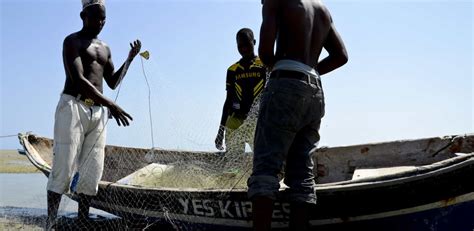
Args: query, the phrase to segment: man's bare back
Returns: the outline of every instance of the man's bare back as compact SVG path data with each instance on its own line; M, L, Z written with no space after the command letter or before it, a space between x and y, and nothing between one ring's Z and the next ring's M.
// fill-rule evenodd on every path
M307 0L266 0L263 9L263 20L261 31L261 43L259 48L259 52L264 63L272 67L278 60L287 59L298 61L314 68L322 75L335 69L347 61L347 54L343 42L335 28L330 14L326 7L318 0L309 1ZM318 63L322 48L326 48L330 56ZM276 54L273 53L273 48L275 44L276 39Z
M285 165L284 183L289 186L288 195L290 203L289 230L309 230L310 206L316 203L315 185L313 168L312 150L315 150L320 139L319 131L324 112L324 97L320 76L329 72L345 64L348 59L344 44L335 28L328 10L319 0L263 0L263 21L261 27L259 53L261 60L270 68L271 73L263 94L260 109L254 144L253 169L252 174L248 181L248 195L252 202L254 230L270 230L272 221L273 205L280 188L278 174ZM320 55L323 48L327 50L328 56L319 62ZM273 52L276 42L276 53Z

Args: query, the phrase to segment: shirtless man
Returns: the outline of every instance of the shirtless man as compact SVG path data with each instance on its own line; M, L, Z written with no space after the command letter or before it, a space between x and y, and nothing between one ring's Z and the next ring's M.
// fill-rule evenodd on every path
M127 59L118 71L114 73L114 66L112 62L110 48L102 41L97 38L105 23L106 15L104 0L82 0L83 9L80 15L83 21L83 29L66 37L63 44L63 59L66 76L65 86L56 109L54 133L54 153L53 166L48 181L47 190L48 213L47 230L53 228L56 219L61 196L70 190L80 196L79 211L79 221L85 221L88 217L91 196L97 195L98 183L101 178L103 169L106 128L106 122L109 114L114 117L119 126L128 126L132 117L112 101L103 96L103 78L111 89L115 89L124 77L130 64L141 48L141 44L139 40L133 42Z
M263 0L263 20L260 33L259 55L264 64L272 68L270 79L263 94L255 137L255 145L252 176L248 180L248 194L253 203L254 230L270 230L273 204L279 189L279 183L277 175L282 169L285 163L285 176L284 183L289 187L288 193L290 204L290 230L304 230L308 228L308 212L310 205L316 203L315 184L311 154L316 148L320 138L319 133L320 123L324 113L324 99L321 85L320 76L339 68L349 60L344 44L335 27L328 9L319 0ZM328 52L329 56L319 61L319 57L323 48ZM273 52L276 41L276 53Z

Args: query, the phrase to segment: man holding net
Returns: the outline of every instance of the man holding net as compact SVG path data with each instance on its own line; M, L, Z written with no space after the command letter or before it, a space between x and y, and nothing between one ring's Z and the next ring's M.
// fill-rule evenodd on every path
M263 20L261 28L259 54L264 64L273 68L262 98L256 132L253 166L253 172L248 181L248 194L253 203L254 230L270 230L273 204L279 189L279 181L277 176L285 165L285 174L284 183L289 187L288 192L290 204L290 230L308 230L309 206L316 203L315 184L313 172L313 161L311 155L316 148L320 138L319 133L320 123L324 113L324 100L320 76L336 69L345 64L348 60L345 46L334 25L328 9L318 0L263 0ZM323 47L330 55L319 62L319 57ZM276 52L273 51L276 41Z
M83 28L79 31L71 34L65 38L63 45L63 59L66 76L65 86L56 109L54 132L54 156L52 169L47 184L48 219L46 228L50 229L54 227L62 194L66 193L69 189L73 192L78 194L80 199L79 208L79 223L87 221L91 196L97 195L98 183L101 179L104 161L104 153L107 119L109 114L114 117L119 126L128 126L132 117L112 101L103 95L103 78L111 89L116 89L125 75L130 64L141 48L141 44L139 40L133 42L127 59L117 72L114 72L114 66L112 62L110 48L102 41L97 38L105 23L106 15L104 0L82 0L83 9L80 15L83 22Z
M256 121L251 118L250 111L255 100L259 95L263 91L266 79L266 70L259 58L255 55L254 48L256 41L254 37L253 31L247 28L243 28L237 32L236 38L238 50L242 57L240 60L228 68L226 80L226 88L227 94L223 109L221 120L217 136L215 140L216 149L223 150L223 141L225 132L225 137L226 151L229 152L240 154L245 152L245 143L248 143L252 148Z

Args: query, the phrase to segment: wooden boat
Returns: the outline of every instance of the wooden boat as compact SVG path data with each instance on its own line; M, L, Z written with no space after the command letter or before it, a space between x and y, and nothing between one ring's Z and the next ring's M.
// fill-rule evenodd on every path
M326 148L318 149L313 156L316 165L318 205L312 207L310 223L315 230L464 230L474 230L474 134L460 135ZM153 162L168 164L174 161L197 160L212 163L223 154L216 153L157 150L151 152L147 149L107 146L105 158L106 165L97 197L92 201L92 206L129 220L152 222L176 229L187 230L251 230L251 204L244 189L153 188L117 183L121 180ZM30 161L48 177L52 158L52 140L28 134L20 134L19 138ZM277 230L288 228L289 205L286 199L284 188L281 188L279 198L275 203L272 227ZM75 195L69 194L71 198L76 199Z

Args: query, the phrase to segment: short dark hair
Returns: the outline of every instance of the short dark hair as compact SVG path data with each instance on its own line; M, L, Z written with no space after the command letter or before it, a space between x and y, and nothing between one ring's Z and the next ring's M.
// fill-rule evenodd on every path
M248 28L243 28L239 30L236 35L236 39L237 39L242 36L244 36L252 40L254 40L254 35L252 30Z

